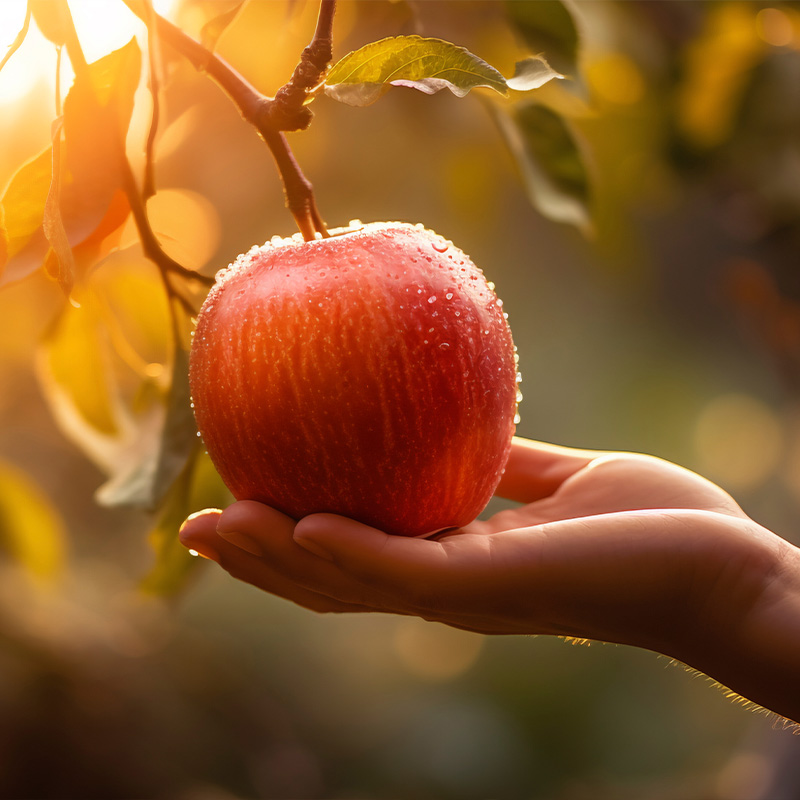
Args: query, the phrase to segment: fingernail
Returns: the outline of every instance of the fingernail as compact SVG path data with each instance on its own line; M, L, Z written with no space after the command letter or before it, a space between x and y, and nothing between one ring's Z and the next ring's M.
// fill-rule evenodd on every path
M303 535L295 535L294 539L297 544L313 554L327 561L333 562L334 559L330 552L316 541Z
M220 514L222 510L215 508L207 508L205 509L191 513L186 519L181 527L185 526L189 522L198 518L211 514Z
M220 537L231 544L255 556L263 556L264 552L260 545L255 541L249 537L237 531L222 531L218 530L217 532Z

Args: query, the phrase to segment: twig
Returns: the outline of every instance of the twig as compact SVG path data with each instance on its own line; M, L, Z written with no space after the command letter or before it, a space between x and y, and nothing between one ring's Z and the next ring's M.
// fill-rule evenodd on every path
M123 150L119 157L122 181L122 187L128 200L145 256L154 262L163 273L178 275L187 280L192 280L205 285L210 285L214 284L214 278L203 275L182 265L166 253L161 246L150 224L142 198L129 162Z
M320 84L332 58L332 28L336 5L336 0L321 0L316 29L311 43L305 48L289 82L279 89L269 108L270 118L278 130L290 130L305 129L310 124L313 114L306 102L310 92Z
M23 22L23 26L9 47L7 52L0 62L0 71L2 69L11 57L19 48L25 40L29 28L31 17L31 7L29 2L27 5L25 17Z
M76 75L84 74L88 68L88 62L87 62L75 28L68 3L63 3L63 10L66 20L64 35L64 44L73 69Z
M170 275L175 275L207 285L213 284L214 278L202 275L185 267L170 257L163 249L150 225L142 195L139 190L125 150L125 140L120 135L114 143L118 150L118 162L123 190L126 195L134 219L145 256L155 263L161 273L168 295L179 302L185 307L191 308L191 304L182 296L168 280ZM70 14L65 35L66 49L77 75L86 72L88 66ZM69 10L65 3L68 15Z
M154 17L154 11L152 0L145 0L148 16L147 24L148 38L149 82L152 101L152 112L150 125L145 147L145 158L144 175L142 187L142 195L145 201L156 194L155 177L155 167L154 150L160 115L160 63L158 57L158 33Z
M280 102L261 93L219 56L207 49L159 14L152 12L159 36L183 55L200 71L204 72L218 84L234 102L244 119L254 126L271 151L284 186L287 207L293 215L300 231L307 241L318 235L327 236L327 230L316 205L311 182L304 175L292 153L283 131L304 129L310 122L310 111L304 104L308 91L318 84L330 60L331 30L336 0L321 0L319 19L312 43L304 50L303 57L287 87L296 79L295 86L313 80L300 94L292 89L286 89L286 99ZM146 22L148 15L142 0L121 0L135 15ZM293 116L289 111L293 108L297 111Z

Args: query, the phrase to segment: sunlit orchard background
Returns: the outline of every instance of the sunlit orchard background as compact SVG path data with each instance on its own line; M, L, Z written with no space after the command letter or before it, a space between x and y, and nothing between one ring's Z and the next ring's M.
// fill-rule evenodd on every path
M108 798L471 798L776 800L800 795L800 740L662 657L622 647L529 638L484 638L409 619L316 617L201 564L182 593L170 599L147 597L138 588L152 561L145 514L102 509L92 499L104 476L56 428L38 382L39 344L59 303L59 289L40 274L0 291L0 490L7 510L0 536L0 796ZM800 514L800 10L795 3L612 2L576 2L583 33L581 61L587 95L567 108L592 177L594 231L588 235L534 211L514 163L481 100L395 90L366 110L319 99L311 131L290 138L329 225L383 219L425 223L466 250L496 284L513 328L523 374L520 435L571 445L649 452L686 465L719 482L759 521L797 543ZM253 244L294 231L268 151L215 86L187 65L173 68L156 153L159 194L149 209L167 251L210 274ZM49 143L55 64L54 48L34 31L0 75L0 183ZM271 94L286 80L314 27L314 2L252 2L219 42L218 51L257 86ZM118 310L149 323L137 356L155 376L163 366L166 313L147 282L155 279L145 263L113 262L91 280L119 281ZM508 32L479 22L476 3L426 1L427 33L458 42L509 74ZM415 31L405 2L342 2L336 22L336 57L372 39ZM131 14L112 0L75 0L73 14L90 61L143 32ZM155 7L196 36L208 4L176 0ZM0 2L0 48L10 43L25 15L22 0ZM128 143L134 156L149 122L145 85ZM33 519L43 535L20 542L14 528Z

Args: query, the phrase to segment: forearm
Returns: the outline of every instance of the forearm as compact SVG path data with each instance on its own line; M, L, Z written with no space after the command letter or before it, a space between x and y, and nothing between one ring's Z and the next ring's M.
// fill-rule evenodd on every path
M793 721L800 722L800 549L761 529L764 534L752 541L753 552L744 569L740 565L719 579L720 591L714 593L719 599L718 610L708 614L694 637L682 644L680 658L690 666L697 668L737 694ZM727 580L737 581L739 590L731 596L739 601L723 605L728 588L724 585Z

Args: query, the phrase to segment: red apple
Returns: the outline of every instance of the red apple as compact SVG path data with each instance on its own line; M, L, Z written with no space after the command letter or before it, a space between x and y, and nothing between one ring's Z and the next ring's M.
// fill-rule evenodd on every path
M418 536L470 522L482 511L497 486L509 454L518 398L515 349L502 305L480 270L455 245L423 227L400 223L353 224L330 237L305 243L296 236L253 248L220 274L200 312L191 350L190 381L197 424L213 462L235 498L265 502L296 519L314 512L330 512L350 517L393 534Z

